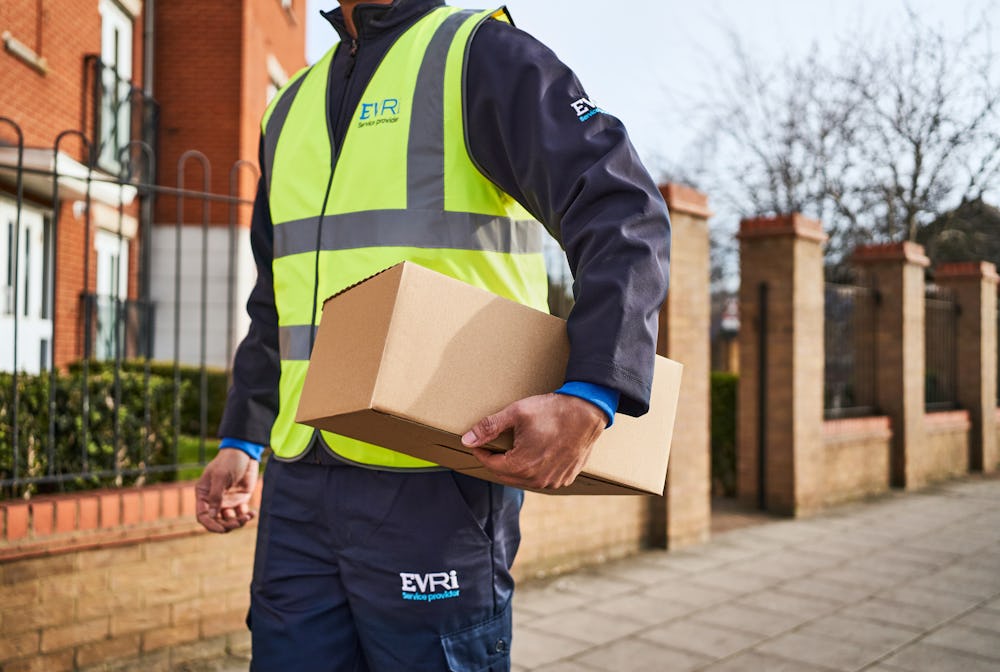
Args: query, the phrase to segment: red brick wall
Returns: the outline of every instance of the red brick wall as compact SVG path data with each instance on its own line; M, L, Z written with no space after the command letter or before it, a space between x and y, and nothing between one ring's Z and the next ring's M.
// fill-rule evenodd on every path
M156 28L154 66L154 90L160 105L160 150L158 160L160 183L169 186L178 186L177 161L186 150L195 149L205 153L214 168L210 191L225 194L228 190L228 166L238 154L238 137L240 117L241 2L180 2L157 2L155 9ZM196 162L190 161L185 176L185 188L202 189L203 172ZM175 222L175 198L159 198L157 221ZM186 220L200 222L201 203L191 202L186 209ZM217 206L212 213L212 221L226 222L225 206Z
M10 31L13 37L34 50L47 60L48 72L43 75L5 49L0 49L0 115L14 118L23 128L27 147L52 147L56 135L64 129L81 129L83 122L84 55L101 53L101 23L97 0L44 0L4 0L0 5L0 29ZM141 85L142 65L142 16L135 18L133 33L133 80ZM68 153L78 159L84 158L77 142L67 145ZM0 137L7 139L7 132L0 128ZM39 33L39 3L42 7Z
M289 76L305 65L304 0L295 0L291 14L282 9L278 0L246 0L224 3L162 2L156 5L157 28L154 85L161 108L161 148L159 162L161 183L171 186L177 185L177 161L186 149L203 151L211 163L211 190L217 194L230 192L230 168L240 159L256 164L260 119L265 109L268 79L267 54L274 55ZM241 169L238 193L248 200L253 198L256 183L250 169ZM176 199L167 197L159 202L157 222L176 221ZM192 159L185 174L185 187L202 188L202 169ZM201 223L202 204L193 200L185 205L185 222ZM212 206L210 223L227 224L230 215L225 204ZM245 209L239 221L249 224L249 209Z

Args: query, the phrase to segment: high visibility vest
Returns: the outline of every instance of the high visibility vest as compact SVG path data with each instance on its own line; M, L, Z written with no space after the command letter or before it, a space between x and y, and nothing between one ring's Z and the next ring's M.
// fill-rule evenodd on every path
M279 459L293 459L306 451L315 430L294 421L323 300L337 292L405 259L543 311L547 305L547 278L542 255L542 228L515 200L487 179L469 157L464 124L464 70L469 45L477 27L484 21L505 16L504 12L475 12L443 6L426 14L396 40L367 84L339 148L334 145L328 125L328 74L337 45L318 62L297 74L272 101L263 118L264 157L273 233L273 283L280 338L279 412L270 435L271 448ZM435 468L434 464L336 434L319 433L328 448L347 461L387 469Z

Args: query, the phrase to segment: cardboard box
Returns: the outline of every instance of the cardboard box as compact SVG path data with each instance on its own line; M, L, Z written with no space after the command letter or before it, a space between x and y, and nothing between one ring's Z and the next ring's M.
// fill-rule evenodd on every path
M565 321L405 261L388 269L326 300L296 418L298 422L386 447L491 481L491 476L462 444L460 437L484 417L521 398L551 392L562 384L569 351ZM639 419L618 414L612 427L602 433L583 472L570 487L547 492L553 494L662 494L680 384L681 364L657 356L650 412ZM513 440L509 432L489 446L496 451L509 449Z

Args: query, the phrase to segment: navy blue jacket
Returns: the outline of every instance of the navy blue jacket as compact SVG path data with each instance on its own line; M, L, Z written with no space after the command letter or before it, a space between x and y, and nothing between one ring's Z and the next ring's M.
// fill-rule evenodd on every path
M488 21L475 33L468 57L466 122L472 159L486 176L521 203L563 245L574 279L575 305L567 321L571 352L565 379L602 385L620 391L618 412L641 416L648 408L660 307L666 297L669 265L670 227L666 206L653 180L642 166L622 124L607 112L594 112L579 99L589 98L574 74L551 51L528 34L500 21ZM271 267L273 235L263 178L258 187L250 235L259 277L247 303L252 326L235 354L232 384L219 434L267 446L278 407L278 334ZM340 8L324 14L350 48L339 48L331 65L328 115L335 142L340 143L366 84L393 41L420 17L445 3L441 0L396 0L390 5L360 5L355 8L356 45L346 30Z

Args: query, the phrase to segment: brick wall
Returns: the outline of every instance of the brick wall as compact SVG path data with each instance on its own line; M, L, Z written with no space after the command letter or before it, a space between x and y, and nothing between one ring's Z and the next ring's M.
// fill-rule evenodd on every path
M926 413L924 421L925 436L920 450L914 451L908 456L908 468L912 484L908 481L908 487L919 487L933 482L957 477L967 473L969 466L969 434L971 426L968 410Z
M244 623L255 536L252 530L224 536L202 533L194 518L194 484L184 483L118 491L102 491L0 504L0 622L0 669L54 671L102 667L107 660L139 659L141 669L165 669L190 659L218 655L230 648L246 647L248 640Z
M0 667L3 671L101 669L111 662L131 661L132 669L167 670L181 663L249 647L246 623L256 525L227 535L205 534L194 520L194 484L180 483L117 491L101 491L0 503ZM658 497L560 497L527 493L522 516L522 543L513 572L518 580L540 577L636 552L649 543L653 511L663 505Z
M583 565L631 554L648 545L650 538L653 507L662 507L662 499L634 496L548 496L530 492L526 494L521 519L522 542L514 568L514 573L518 581L571 570Z
M21 126L25 134L26 147L51 147L57 134L66 129L81 129L83 121L83 73L84 55L101 53L101 23L97 0L63 0L40 3L35 0L4 0L0 5L0 32L9 31L13 37L33 50L47 62L47 71L43 74L6 49L0 49L0 115L14 118ZM135 18L133 34L133 81L142 85L142 15ZM82 160L79 144L74 141L66 145L71 156Z
M843 502L883 493L889 491L889 457L892 434L889 419L883 416L874 417L827 420L823 423L823 442L817 448L819 453L817 487L807 498L804 508L815 510Z
M294 1L290 12L282 8L279 0L244 0L240 2L161 2L156 5L157 28L154 84L161 107L161 149L159 157L160 182L168 186L177 186L177 161L186 150L194 149L204 153L211 165L210 192L226 194L230 192L230 169L238 159L257 164L260 119L265 111L269 81L268 58L274 60L289 77L305 65L305 0ZM256 185L252 170L242 169L238 174L238 194L252 200ZM204 175L198 161L190 160L185 173L185 187L201 189ZM157 222L176 222L176 199L170 198L158 201ZM191 200L185 204L184 222L200 223L202 216L202 203ZM213 204L208 221L213 224L226 224L229 218L228 206L222 203ZM239 222L249 226L249 210L244 206Z

